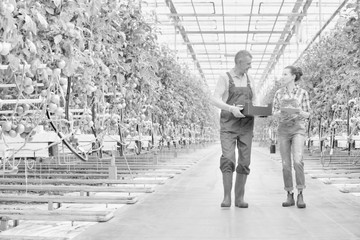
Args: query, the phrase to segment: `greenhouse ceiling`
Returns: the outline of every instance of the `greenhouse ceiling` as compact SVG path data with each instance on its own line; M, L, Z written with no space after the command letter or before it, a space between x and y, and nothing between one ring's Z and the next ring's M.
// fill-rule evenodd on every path
M305 48L320 36L320 32L327 26L334 25L338 14L348 1L338 0L216 0L209 1L204 0L142 0L141 4L144 12L154 13L156 26L159 30L159 40L168 43L170 47L176 51L179 60L186 62L197 75L206 81L212 91L215 86L219 75L230 69L234 66L234 56L237 51L244 49L250 51L253 56L252 68L249 72L258 84L262 84L268 78L281 72L275 72L276 68L282 69L284 64L291 64L295 62Z

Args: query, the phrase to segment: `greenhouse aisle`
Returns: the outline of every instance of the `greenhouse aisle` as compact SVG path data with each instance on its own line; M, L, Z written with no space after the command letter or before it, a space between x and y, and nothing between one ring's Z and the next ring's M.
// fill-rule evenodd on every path
M168 240L177 239L197 240L206 239L279 240L283 239L290 240L360 240L360 199L352 195L339 192L336 188L330 185L326 185L315 179L307 178L307 188L304 195L307 205L307 209L299 209L295 207L284 208L280 205L285 198L285 193L282 189L281 166L279 162L271 159L268 149L253 146L252 172L248 179L247 192L248 209L241 209L233 207L221 210L220 205L222 198L222 186L221 177L218 167L218 162L220 151L220 146L216 145L219 149L219 153L209 158L205 159L161 187L157 187L155 193L148 195L135 205L120 209L111 221L95 225L74 239L78 240L93 239L99 240L124 239Z

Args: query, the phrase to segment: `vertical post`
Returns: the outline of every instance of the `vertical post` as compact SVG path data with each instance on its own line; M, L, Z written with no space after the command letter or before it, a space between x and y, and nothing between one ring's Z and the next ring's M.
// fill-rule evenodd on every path
M320 30L319 35L319 42L321 41L321 37L322 33L321 35L322 23L322 9L321 4L322 6L321 0L318 0L319 14L319 22L318 20L319 24L319 32Z
M123 137L122 133L119 122L118 125L118 131L119 135L120 143L117 143L117 147L118 147L119 154L121 157L124 156L124 146L121 144L123 141ZM120 122L123 122L123 109L121 109L120 112Z
M65 116L68 121L69 119L69 109L70 99L71 89L72 77L68 77L67 80L68 78L67 86L67 90L65 98Z
M156 165L158 164L158 158L157 151L154 151L150 153L152 157L153 164Z
M19 225L20 220L13 220L13 226L15 227Z
M332 132L331 135L331 143L330 156L331 154L332 156L333 152L335 145L335 140L336 128L334 127Z
M4 217L1 217L0 220L0 231L4 231L8 229L8 219Z
M320 151L322 157L323 148L322 150L323 147L322 140L322 117L320 117L319 120L319 139Z
M48 210L51 211L53 210L53 201L49 201L48 204Z
M177 28L175 24L174 26L174 49L176 52L177 48Z
M112 151L111 163L110 164L109 169L109 173L108 177L109 179L113 179L116 180L117 178L117 168L115 164L115 152L117 151Z
M311 119L309 119L308 124L307 133L308 137L307 146L309 153L310 151L310 137L311 123Z
M351 149L351 143L349 138L350 136L350 108L351 108L349 104L347 107L347 129L348 145L348 154L350 157Z
M301 22L296 21L296 57L299 58L299 43L301 38L299 36L300 33L301 35L300 30L300 26Z
M153 147L155 142L154 141L154 128L153 123L154 125L154 119L153 112L151 112L151 146Z

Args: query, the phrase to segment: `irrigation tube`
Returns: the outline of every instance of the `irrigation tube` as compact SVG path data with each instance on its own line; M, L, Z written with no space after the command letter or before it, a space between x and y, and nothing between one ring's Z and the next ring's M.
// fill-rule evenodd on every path
M46 110L46 115L49 120L50 124L53 129L57 134L60 138L65 146L77 157L81 160L83 161L87 161L87 159L82 156L75 150L73 146L71 146L67 140L63 138L63 133L59 132L54 124L51 120L50 114L48 110Z

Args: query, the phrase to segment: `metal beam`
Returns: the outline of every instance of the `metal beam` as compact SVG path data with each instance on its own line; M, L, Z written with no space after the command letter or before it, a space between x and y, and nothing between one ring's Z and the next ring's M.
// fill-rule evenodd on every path
M269 34L267 42L269 43L270 41L274 30L278 19L279 19L278 15L275 19L275 22L274 20L273 24L271 31L273 32ZM282 0L282 2L277 13L277 14L281 14L280 13L283 7L285 0ZM285 31L287 25L291 20L292 22L292 18L288 18L288 22L285 26L284 31ZM266 52L269 45L265 45L264 53L265 52ZM281 35L278 41L281 41L282 37L281 36L283 35ZM292 13L297 13L297 11L292 11ZM264 57L264 54L261 59L262 61ZM257 72L256 73L260 70L259 69L255 71ZM259 7L259 12L260 10L260 5ZM300 0L302 1L304 0Z
M182 37L184 42L190 42L184 27L178 24L180 22L180 18L177 15L177 11L172 1L173 0L165 0L167 6L172 14L176 14L175 15L171 17L176 24L175 28L176 27L178 29ZM187 45L187 48L188 50L191 54L193 60L196 65L199 72L202 78L205 80L204 74L198 61L197 60L195 52L192 46L191 45Z
M246 19L227 19L226 22L226 26L239 26L240 23L246 23L249 21ZM217 22L217 20L213 20L205 19L203 20L199 20L203 26L213 26L214 23L211 22L214 22L212 21ZM197 24L197 21L192 19L188 19L186 20L181 20L181 23L186 23L186 26L196 26L190 24ZM162 25L163 26L174 26L174 23L172 23L167 20L166 22L161 20L158 20L158 24ZM307 22L314 23L318 23L319 20L317 19L308 19ZM260 24L263 26L268 25L266 26L271 26L274 24L270 22L265 22ZM277 22L280 24L286 23L288 21L285 19L279 19ZM324 12L323 15L325 15ZM333 14L328 14L331 15Z
M196 14L196 18L198 27L198 29L201 31L202 30L200 25L199 20L197 16ZM194 13L197 14L196 10L194 5L193 0L191 0L191 2ZM202 33L201 36L200 34L203 43L205 43L204 37ZM204 46L206 54L208 52L207 47L205 44ZM207 56L208 58L210 57L208 56Z
M275 48L273 52L274 56L276 56L274 60L270 62L267 68L264 72L262 77L261 78L261 82L263 82L267 77L275 66L283 52L286 47L286 45L280 45ZM294 23L292 29L291 27L291 23L294 22L301 22L303 18L306 14L308 9L312 3L312 0L307 0L304 5L302 10L303 16L299 16L295 21L292 21L292 19L287 19L290 21L286 25L284 29L285 31L289 29L291 28L291 29L290 33L288 35L285 40L286 42L290 42L290 41L295 31L295 25ZM298 10L301 7L300 4L294 6L293 12ZM280 39L282 39L285 37L285 33L281 35Z
M234 64L234 59L231 58L230 60L224 61L210 60L210 61L203 59L204 60L199 60L199 62L202 66L202 68L208 66L212 63L214 62L218 62L220 65L223 64L230 63ZM260 60L258 61L253 61L253 64L251 65L255 66L267 64L267 61L264 61L260 62ZM184 58L184 60L188 59L189 58ZM182 59L181 57L180 59Z
M250 52L252 56L256 56L261 55L259 56L264 55L273 55L273 53L265 52L258 52L260 53L256 52L254 53ZM235 57L235 54L229 54L226 56ZM215 53L214 55L216 55Z
M348 1L349 0L344 0L342 3L332 15L322 27L314 36L310 42L309 42L307 46L302 52L299 57L298 57L294 63L295 65L303 55L309 48L313 43L320 35L328 25L333 19L340 11L345 5Z
M229 7L248 7L249 5L246 1L242 2L239 2L235 1L237 2L232 2L227 4L226 6ZM163 3L159 2L150 2L144 1L142 2L148 6L154 5L152 6L157 7L163 5ZM266 0L267 1L263 4L266 4L266 6L278 6L279 4L279 2L277 1L273 1L273 2ZM322 1L322 4L325 5L338 5L338 2L336 1ZM185 7L189 5L189 2L187 1L182 1L184 2L178 1L177 0L177 5L185 6ZM293 6L293 3L291 2L286 2L288 3L284 3L284 5ZM204 3L211 3L209 2L201 2Z
M250 14L247 28L246 41L245 50L247 50L248 46L248 44L247 44L249 40L248 41L249 37L249 34L251 22L252 16L254 16L253 11L254 4L254 0L252 0Z
M209 55L210 56L216 56L231 57L235 57L235 54L224 54L220 52L216 53L217 52L211 52L207 53L203 52L199 52L195 54L198 56L205 56ZM270 56L274 53L265 52L267 53L251 53L251 54L253 57L254 60L254 56L270 55ZM186 54L190 55L192 54L188 53ZM185 51L184 53L186 53Z
M232 62L233 64L234 60L235 59L211 59L210 57L210 60L204 58L200 59L198 57L198 61L203 62L209 61L216 62L216 61L221 62ZM252 63L266 63L269 61L267 60L256 60L254 61L253 59Z
M283 34L284 32L284 31L257 31L252 30L250 31L186 31L187 34L271 34L269 33L276 34ZM286 34L291 32L290 31L285 31L285 35Z
M205 71L207 71L212 70L210 71L215 70L224 70L229 69L225 66L222 68L218 68L220 67L214 68L201 68ZM267 68L258 68L261 70L265 70Z
M235 56L235 52L234 54L225 54L221 52L207 52L209 53L203 52L197 52L196 55L198 56L209 55L220 56L218 55L225 57L233 57ZM268 55L272 55L274 53L265 52L267 53L261 52L251 52L251 54L253 57L254 60L254 56ZM177 50L178 53L182 53L188 55L192 55L189 52L185 51Z
M200 42L185 42L182 44L187 45L185 44L196 45L204 45L202 44L211 45L236 45L245 44L247 43L245 42L204 42L206 43ZM281 41L277 42L249 42L246 44L256 45L276 45L280 43L281 44L290 44L289 42Z
M222 12L223 15L222 20L223 30L226 31L225 18L224 13L225 15L224 4L224 0L221 0ZM225 54L228 54L227 50L227 46L229 46L225 43L227 43L226 35L224 32L225 50ZM226 65L227 66L228 66L227 62Z
M284 17L288 17L292 16L296 17L301 16L306 16L303 14L294 13L284 14L269 13L257 14L251 14L243 13L239 13L237 14L196 14L197 17L251 17L249 16L256 17L277 17L275 16ZM170 14L166 13L157 13L157 15L163 15L171 17L195 17L195 14L193 13L179 13L173 14L175 13ZM167 0L165 1L169 1L171 0Z

